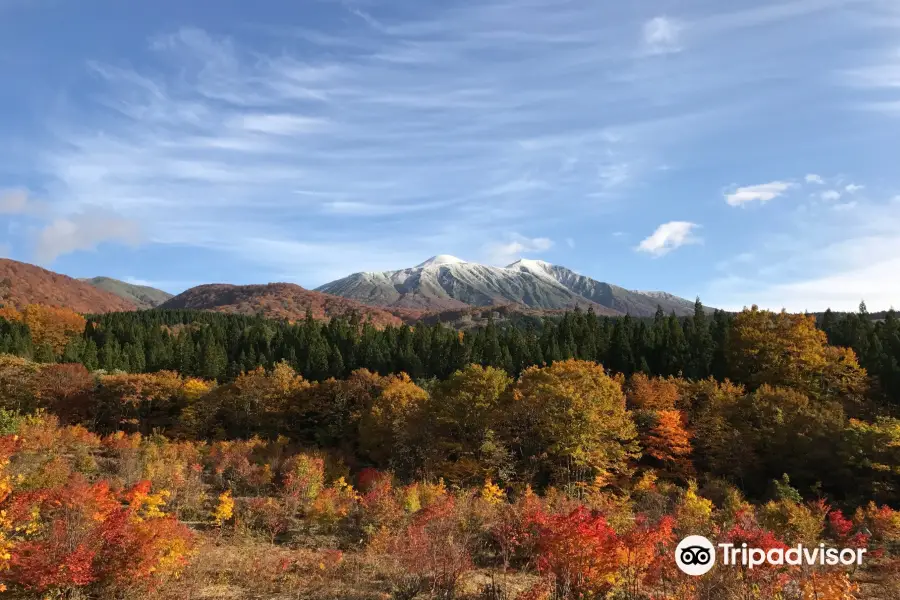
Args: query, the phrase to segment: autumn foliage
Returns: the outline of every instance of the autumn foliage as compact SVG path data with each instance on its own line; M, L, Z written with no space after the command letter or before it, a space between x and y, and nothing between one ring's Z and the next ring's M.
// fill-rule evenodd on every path
M499 368L471 365L438 382L359 369L343 379L306 380L285 359L217 381L164 370L150 373L92 372L80 364L44 364L0 354L0 587L15 597L154 598L271 596L588 600L602 598L620 600L841 600L900 597L900 422L865 397L870 381L850 352L828 346L807 318L752 310L737 316L728 367L739 381L612 373L599 364L573 358L527 368L515 379ZM690 533L771 550L797 545L864 548L870 553L861 568L806 566L716 568L704 577L688 578L674 566L673 551L679 540Z

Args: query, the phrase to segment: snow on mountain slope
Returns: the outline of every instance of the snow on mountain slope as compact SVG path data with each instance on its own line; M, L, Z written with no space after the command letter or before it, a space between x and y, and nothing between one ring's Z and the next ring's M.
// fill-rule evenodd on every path
M485 306L515 304L538 309L565 309L577 306L592 307L599 314L615 315L652 316L660 305L666 313L673 310L679 315L691 313L693 303L675 296L657 297L643 294L594 280L564 267L537 260L521 259L505 267L497 267L468 262L449 255L438 255L412 268L376 273L357 273L319 287L317 291L353 299L371 305L429 310L459 309L468 306Z
M542 277L551 277L570 291L583 298L621 313L636 316L649 316L654 314L659 306L667 314L673 311L678 315L693 314L693 302L665 292L644 292L628 290L624 288L592 279L562 266L549 264L543 261L522 259L511 264L506 268L526 271Z
M416 266L416 268L425 268L443 265L464 263L467 262L451 255L437 255Z

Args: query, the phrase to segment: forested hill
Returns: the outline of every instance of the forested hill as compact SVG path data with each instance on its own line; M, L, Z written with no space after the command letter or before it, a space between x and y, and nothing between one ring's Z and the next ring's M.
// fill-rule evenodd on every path
M0 305L22 306L33 303L69 308L79 312L102 312L135 310L135 304L117 295L85 282L26 263L0 258Z
M681 318L659 312L651 319L611 318L576 310L556 319L543 319L540 324L494 325L459 332L438 323L394 326L378 329L356 315L334 318L328 324L308 317L294 324L257 317L184 310L157 310L89 316L82 334L54 347L22 323L0 319L0 351L46 361L82 362L87 368L136 372L175 370L187 375L226 380L259 366L269 367L284 359L308 380L345 377L358 367L384 374L406 372L416 379L447 376L470 363L500 367L517 376L527 366L574 358L596 361L612 371L628 375L639 371L655 375L682 375L695 380L712 376L720 380L730 376L726 358L733 316L720 310L709 316L698 302L694 316ZM891 398L900 399L900 323L892 310L881 321L873 321L868 314L827 314L819 321L831 344L852 348L865 368ZM814 318L786 315L786 319Z

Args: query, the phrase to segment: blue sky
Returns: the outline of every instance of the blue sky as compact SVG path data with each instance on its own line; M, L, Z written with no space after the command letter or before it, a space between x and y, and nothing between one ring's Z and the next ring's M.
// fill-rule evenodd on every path
M660 289L726 308L854 309L863 297L871 308L888 308L900 298L900 5L894 0L673 1L505 0L369 0L282 2L206 1L0 0L0 233L0 255L81 277L101 274L178 291L199 283L291 281L311 288L355 271L402 269L441 252L500 266L521 257L543 259L631 289Z

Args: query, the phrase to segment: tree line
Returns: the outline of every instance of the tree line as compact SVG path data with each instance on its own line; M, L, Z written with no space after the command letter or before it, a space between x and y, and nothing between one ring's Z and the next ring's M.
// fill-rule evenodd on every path
M79 335L71 335L73 325L63 309L42 308L53 314L29 317L29 307L17 318L15 312L0 308L0 351L44 362L81 362L87 369L139 373L173 370L185 375L227 381L259 366L270 368L283 360L309 381L344 378L360 367L381 374L405 372L415 379L444 378L468 364L497 367L516 377L527 367L573 358L596 362L627 376L637 372L657 376L679 375L690 379L729 378L727 362L733 315L720 310L709 315L698 299L692 317L681 318L658 311L652 319L605 317L577 309L562 316L544 318L540 323L494 324L461 333L442 324L377 328L354 313L321 323L308 314L305 320L293 323L252 316L181 310L156 310L88 316ZM874 381L879 394L895 403L900 402L900 322L893 310L874 320L862 303L859 313L825 313L816 320L832 345L851 348Z

